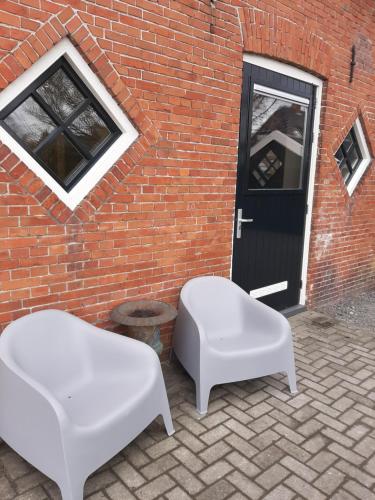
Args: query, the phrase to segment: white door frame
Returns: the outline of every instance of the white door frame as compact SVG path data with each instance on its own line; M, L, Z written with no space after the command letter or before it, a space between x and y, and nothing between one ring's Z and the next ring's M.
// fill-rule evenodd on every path
M300 291L299 304L305 306L306 300L307 276L311 228L313 199L318 147L320 125L321 105L323 84L322 80L307 72L288 64L277 61L263 56L252 54L243 54L243 61L272 71L277 72L313 85L316 89L315 96L315 105L312 130L313 138L311 146L310 165L307 199L307 212L305 222L304 241L303 250L301 280L302 280L302 286ZM232 236L232 259L231 264L233 261L233 249L234 233ZM231 277L232 275L232 267L231 269Z

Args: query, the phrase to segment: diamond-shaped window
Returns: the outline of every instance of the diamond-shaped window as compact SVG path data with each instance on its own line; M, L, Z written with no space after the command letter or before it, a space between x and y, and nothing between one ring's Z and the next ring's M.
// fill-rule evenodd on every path
M350 195L354 192L355 188L365 171L371 161L371 157L369 151L360 121L358 118L335 154L335 159Z
M17 80L1 93L0 100L0 139L10 147L72 210L135 139L138 133L100 81L70 42L64 39L30 68Z

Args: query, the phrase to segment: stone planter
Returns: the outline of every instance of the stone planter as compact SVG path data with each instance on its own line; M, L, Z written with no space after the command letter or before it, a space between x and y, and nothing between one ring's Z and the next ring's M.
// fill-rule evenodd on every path
M171 305L160 301L150 300L142 300L138 301L132 301L123 303L113 309L110 315L111 319L115 322L125 326L128 334L131 337L144 342L148 344L160 355L163 349L163 345L160 339L160 325L169 322L176 318L177 312L175 308Z

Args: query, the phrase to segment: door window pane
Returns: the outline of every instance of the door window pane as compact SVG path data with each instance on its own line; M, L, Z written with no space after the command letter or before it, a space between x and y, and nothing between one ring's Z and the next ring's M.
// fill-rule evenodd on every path
M72 172L84 159L74 146L66 137L63 133L61 133L45 146L41 150L38 155L43 162L47 164L50 169L55 173L59 179L66 181L67 178Z
M43 110L35 100L31 97L29 97L17 108L4 119L4 121L9 128L15 133L24 146L33 151L36 147L56 126L52 118L47 114Z
M252 119L251 128L249 174L248 189L298 189L301 185L307 112L307 105L274 96L264 94L255 90L252 97Z

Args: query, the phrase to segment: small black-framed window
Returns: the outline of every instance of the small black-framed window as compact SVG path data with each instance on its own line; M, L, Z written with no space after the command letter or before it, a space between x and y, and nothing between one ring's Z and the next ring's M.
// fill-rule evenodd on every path
M355 132L354 127L352 127L348 134L345 138L343 142L335 154L335 158L340 171L345 183L348 184L356 171L363 158L361 150Z
M65 57L61 57L0 112L0 123L11 136L68 192L74 187L121 134L119 128L83 81L74 70Z

